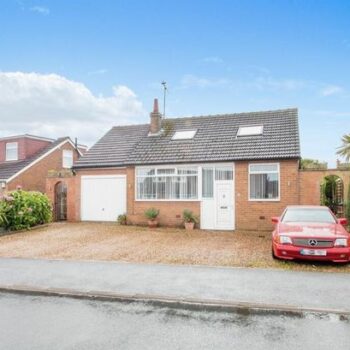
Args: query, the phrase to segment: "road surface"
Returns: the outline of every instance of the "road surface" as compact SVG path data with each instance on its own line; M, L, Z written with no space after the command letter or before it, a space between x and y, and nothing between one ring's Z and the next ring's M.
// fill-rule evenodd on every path
M269 315L248 315L224 312L192 311L182 309L158 307L147 304L92 301L53 297L38 297L0 293L0 347L5 350L90 349L120 349L124 350L145 349L155 350L160 349L192 349L238 349L242 350L267 349L299 349L318 350L327 349L350 350L350 321L341 319L338 315L317 316L310 314L300 317Z

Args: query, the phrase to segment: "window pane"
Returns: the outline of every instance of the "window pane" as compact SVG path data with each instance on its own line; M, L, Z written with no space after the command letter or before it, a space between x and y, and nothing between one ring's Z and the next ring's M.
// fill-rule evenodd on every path
M152 177L141 177L137 179L137 198L140 199L156 199L156 179Z
M142 176L151 175L155 175L155 169L153 168L138 168L137 171L137 175Z
M202 171L202 197L205 198L213 198L213 184L214 180L213 173L213 168L203 168Z
M172 138L172 140L192 139L195 135L197 130L189 130L185 131L176 131Z
M63 168L71 168L73 164L73 151L71 150L63 150Z
M250 167L250 172L278 172L278 165L276 164L251 164Z
M243 126L239 127L237 134L237 136L244 136L261 135L263 132L263 126L261 125L257 125L259 126Z
M6 160L18 160L18 143L16 142L12 142L10 143L6 143Z
M197 176L185 176L181 178L180 185L180 199L196 199L197 197Z
M216 168L215 173L215 180L232 180L233 178L233 169L230 167L223 167L219 168Z
M137 169L137 199L171 200L182 199L197 199L198 195L197 191L198 181L197 168L182 168L180 169L172 168L154 169L148 168ZM177 171L179 175L175 175ZM158 176L154 176L155 172ZM151 174L153 175L146 175Z
M268 174L250 174L250 199L275 199L279 197L278 188L278 174L274 173Z
M196 168L178 168L178 174L197 174L197 172L198 172Z
M157 174L160 175L175 174L175 169L173 168L169 168L171 169L157 169Z

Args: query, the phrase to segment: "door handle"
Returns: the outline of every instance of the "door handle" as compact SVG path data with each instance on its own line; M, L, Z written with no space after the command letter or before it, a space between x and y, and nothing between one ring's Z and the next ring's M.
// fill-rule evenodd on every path
M227 209L229 207L225 206L221 206L220 209Z

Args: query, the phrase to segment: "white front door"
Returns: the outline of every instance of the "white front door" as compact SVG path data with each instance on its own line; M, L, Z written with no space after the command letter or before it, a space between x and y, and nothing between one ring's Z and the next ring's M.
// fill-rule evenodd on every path
M233 181L215 181L215 200L216 204L215 213L215 225L217 229L234 229L234 194Z
M81 220L86 221L116 221L118 216L118 215L126 213L126 175L100 175L96 176L82 176L81 181Z

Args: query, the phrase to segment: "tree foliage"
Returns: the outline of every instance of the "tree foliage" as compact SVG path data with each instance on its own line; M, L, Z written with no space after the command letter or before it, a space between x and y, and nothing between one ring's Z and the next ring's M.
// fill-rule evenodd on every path
M345 158L346 162L350 160L350 134L346 134L348 135L344 135L341 140L342 140L342 145L339 147L338 148L337 154Z
M323 162L319 162L321 161L314 159L310 159L306 158L301 160L301 169L326 169L327 167L327 163Z

